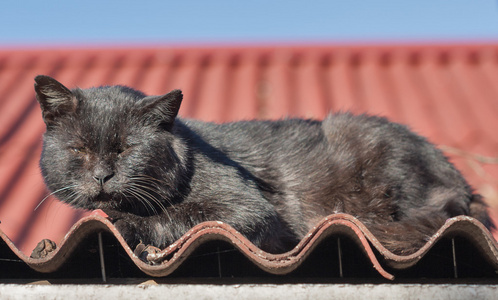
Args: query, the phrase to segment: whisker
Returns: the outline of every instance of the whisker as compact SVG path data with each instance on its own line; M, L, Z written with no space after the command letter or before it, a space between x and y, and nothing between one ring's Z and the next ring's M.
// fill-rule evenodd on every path
M165 206L161 203L161 201L147 191L147 190L153 192L157 192L156 190L150 187L142 185L136 184L134 182L133 186L140 190L143 194L152 200L165 212L166 210Z
M164 185L164 182L155 178L148 176L145 175L141 176L136 176L131 178L133 185L135 185L154 193L156 193L160 195L164 193L158 188L157 188L155 183L150 181L153 180L159 183L163 183ZM176 209L173 204L168 198L169 197L165 196L161 198L164 199L172 208Z
M147 175L143 175L143 174L141 175L137 175L132 178L134 179L138 179L142 178L148 180L156 181L156 182L164 184L164 181L161 180L154 177Z
M53 192L52 192L41 200L38 205L34 208L34 211L36 211L46 199L55 194L60 192L77 186L78 185L71 185L57 190Z
M125 190L129 193L142 203L143 203L148 213L150 213L149 208L152 209L153 214L157 214L157 211L154 207L140 192L140 191L131 187L129 187Z
M140 199L147 202L151 207L155 207L151 203L155 203L168 218L170 218L169 214L166 208L162 202L156 197L150 193L145 190L146 189L150 190L152 192L156 192L155 190L150 187L137 184L134 182L131 183L127 190L133 191L135 196L136 197L140 196ZM157 214L157 210L154 209L155 214Z
M130 182L126 190L141 202L153 208L155 214L157 214L155 207L159 207L162 212L169 218L171 219L164 202L165 200L171 209L178 210L169 199L170 197L163 191L157 186L168 186L165 182L161 180L148 175L142 175L137 175L129 178Z
M82 197L83 196L79 193L75 191L67 197L72 198L68 203L69 205L74 206L78 206L77 204L80 200Z
M154 203L157 204L162 211L166 213L166 208L164 206L157 198L146 191L142 189L137 188L137 190L141 192L143 196L147 197L150 200Z
M139 202L143 204L143 205L149 214L151 211L149 210L154 208L150 205L146 199L143 199L143 196L142 196L133 190L129 188L127 188L124 192L132 196L134 200L135 199L139 201ZM135 201L128 201L128 202L133 204L131 205L135 208L137 207ZM127 200L129 200L128 197Z
M137 207L134 201L130 201L129 196L130 198L130 196L126 194L126 190L124 191L120 191L119 193L122 197L120 199L120 203L118 204L122 204L123 200L124 200L131 205L133 209L137 209L135 208Z

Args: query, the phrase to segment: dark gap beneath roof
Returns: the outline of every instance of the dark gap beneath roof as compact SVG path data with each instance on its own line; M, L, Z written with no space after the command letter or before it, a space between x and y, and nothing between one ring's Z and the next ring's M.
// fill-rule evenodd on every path
M415 265L409 268L402 270L387 269L395 275L397 279L408 278L427 278L440 279L444 278L455 279L455 274L453 256L452 238L446 237L438 241L422 259ZM476 246L463 237L454 237L457 278L493 278L498 279L498 273L493 267L482 255Z

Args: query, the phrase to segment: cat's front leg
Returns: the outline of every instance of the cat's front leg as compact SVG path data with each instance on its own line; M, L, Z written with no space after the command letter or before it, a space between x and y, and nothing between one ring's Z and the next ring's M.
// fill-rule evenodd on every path
M151 228L149 217L144 217L129 213L113 210L109 210L105 212L109 217L111 221L128 245L133 251L135 255L141 259L142 261L152 263L148 258L152 255L161 251L161 249L153 245L155 241L150 238L154 234L150 232Z
M140 227L142 222L140 220L142 217L132 214L124 212L113 210L106 210L105 212L109 217L110 220L116 228L128 245L133 249L141 242L144 239L140 237L141 233Z

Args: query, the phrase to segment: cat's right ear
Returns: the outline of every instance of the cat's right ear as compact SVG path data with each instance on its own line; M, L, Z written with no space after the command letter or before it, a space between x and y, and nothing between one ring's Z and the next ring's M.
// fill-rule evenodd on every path
M142 106L141 111L144 116L144 118L150 122L152 122L162 126L167 129L171 128L180 108L181 103L183 98L182 90L177 89L172 91L167 94L160 96L149 96L144 98L140 102Z
M41 108L44 121L48 126L54 122L57 117L73 111L76 109L77 101L73 93L63 85L51 77L43 75L39 75L35 77L34 89L35 87L36 96Z

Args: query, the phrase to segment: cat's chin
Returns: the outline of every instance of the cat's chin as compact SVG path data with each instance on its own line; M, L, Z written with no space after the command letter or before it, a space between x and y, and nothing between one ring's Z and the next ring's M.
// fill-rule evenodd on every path
M89 198L83 203L82 204L83 208L91 210L100 209L119 209L119 205L120 201L115 199L114 198L113 196L102 192L97 195L97 196Z
M93 202L89 202L84 208L88 210L94 210L98 209L105 210L119 210L120 208L116 201L104 201L106 202L100 201L91 201Z

